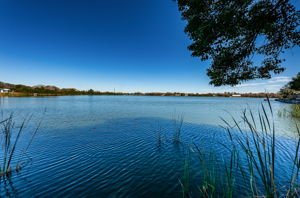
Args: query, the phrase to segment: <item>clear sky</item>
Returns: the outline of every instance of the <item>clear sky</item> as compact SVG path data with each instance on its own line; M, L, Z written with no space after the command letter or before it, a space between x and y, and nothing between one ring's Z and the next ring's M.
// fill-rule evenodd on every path
M107 1L97 0L0 0L0 81L30 85L45 84L54 85L60 87L72 87L80 89L93 89L103 91L115 91L132 92L138 91L145 92L159 91L195 92L201 93L230 91L245 92L276 91L300 70L300 47L287 51L284 56L287 60L284 64L286 71L278 76L270 80L262 80L247 82L234 88L228 87L215 88L208 84L209 80L205 73L210 62L201 62L196 58L192 58L187 48L190 42L188 38L183 31L185 24L181 19L176 3L171 0L111 0ZM299 1L293 0L298 9L300 5Z

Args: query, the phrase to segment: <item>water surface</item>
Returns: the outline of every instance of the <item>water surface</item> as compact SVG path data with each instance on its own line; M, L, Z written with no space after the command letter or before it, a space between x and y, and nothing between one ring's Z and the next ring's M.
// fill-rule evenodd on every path
M187 150L184 146L173 144L172 139L179 123L177 118L183 118L183 125L181 138L185 145L195 143L207 150L214 149L220 153L224 152L224 148L216 143L229 140L227 135L219 125L224 125L220 117L230 121L232 115L239 120L243 109L248 108L255 112L263 104L268 105L259 98L226 98L196 97L166 97L144 96L64 96L60 97L5 98L1 98L1 109L5 115L13 111L18 123L32 113L33 115L26 129L29 133L42 119L42 126L28 152L28 156L21 155L20 160L31 161L18 173L13 175L10 180L1 185L1 195L24 197L161 197L182 197L179 179L182 179ZM288 142L293 140L294 132L294 121L288 118L278 117L276 112L283 108L288 108L288 105L276 102L271 102L274 113L274 119L278 133L287 150L289 150ZM196 185L201 179L201 174L197 167L197 160L191 164L192 182ZM283 160L280 169L283 181L288 172L288 166ZM19 146L22 147L29 138L28 133L24 133ZM237 185L242 189L244 184L240 181Z

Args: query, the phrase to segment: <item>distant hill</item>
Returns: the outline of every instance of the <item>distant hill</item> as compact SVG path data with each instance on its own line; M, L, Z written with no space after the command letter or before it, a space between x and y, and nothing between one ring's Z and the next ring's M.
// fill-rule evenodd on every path
M16 85L8 83L5 83L0 81L0 88L14 89L16 86Z
M44 85L28 86L20 84L13 84L2 82L0 82L0 88L14 89L20 87L24 87L36 89L34 88L42 88L52 90L56 90L60 89L54 86Z
M51 93L70 92L75 92L79 91L74 88L62 88L62 89L55 86L49 85L42 85L30 86L19 84L13 84L2 82L0 82L0 88L3 89L3 88L10 89L15 92L30 93Z

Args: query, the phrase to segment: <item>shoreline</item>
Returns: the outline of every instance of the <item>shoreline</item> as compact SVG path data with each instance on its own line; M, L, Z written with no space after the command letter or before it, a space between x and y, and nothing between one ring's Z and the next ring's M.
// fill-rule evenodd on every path
M239 96L234 96L222 94L221 93L217 94L187 94L189 95L183 94L175 94L171 93L167 94L161 93L162 94L154 93L113 93L107 92L91 94L90 93L82 94L84 93L72 94L48 94L42 93L38 94L32 93L28 93L12 92L10 93L0 93L0 98L9 97L47 97L51 96L55 97L56 96L164 96L171 97L169 96L178 97L213 97L238 98L266 98L266 95L256 94L252 94L254 95L250 96L247 94ZM276 97L268 97L277 101L281 100Z
M276 101L288 104L300 104L300 101L299 100L287 99L276 99Z

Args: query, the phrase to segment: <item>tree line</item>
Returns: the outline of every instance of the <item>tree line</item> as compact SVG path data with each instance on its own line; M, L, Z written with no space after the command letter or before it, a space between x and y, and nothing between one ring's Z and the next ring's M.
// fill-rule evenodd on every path
M123 92L101 91L96 91L92 89L86 90L78 90L74 88L59 88L55 86L44 85L30 86L23 85L19 84L17 85L1 82L0 83L0 88L6 88L11 90L11 93L5 95L16 96L34 96L32 95L41 96L49 96L72 95L125 95L148 96L178 96L201 97L230 97L234 95L239 95L242 97L266 97L266 93L239 93L235 92L213 93L192 93L170 92L151 92L145 93L139 92L129 93ZM269 97L276 97L279 96L275 93L268 93Z

